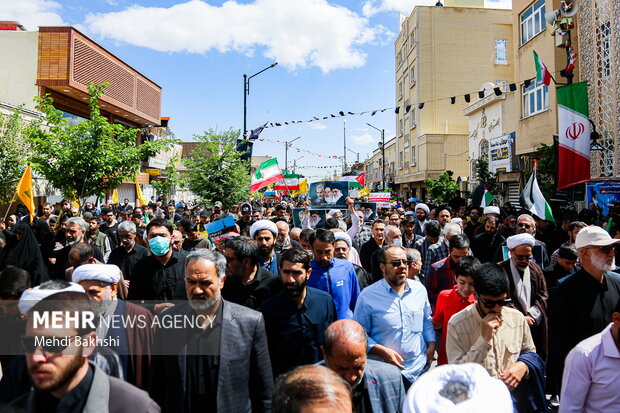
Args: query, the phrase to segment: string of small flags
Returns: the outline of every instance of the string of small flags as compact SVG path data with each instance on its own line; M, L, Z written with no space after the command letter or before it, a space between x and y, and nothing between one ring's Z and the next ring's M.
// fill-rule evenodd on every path
M414 105L408 104L401 107L390 107L379 109L368 110L363 112L339 111L335 114L332 113L325 116L315 116L308 120L297 120L282 122L269 122L264 126L265 128L280 127L292 124L296 124L313 122L330 119L350 116L370 114L371 117L379 113L383 113L389 110L393 110L395 114L399 114L403 109L404 113L408 113ZM427 103L434 103L442 101L450 101L451 104L455 104L457 98L463 98L466 103L470 103L472 97L477 95L480 100L488 96L485 89L478 91L444 98L440 98L423 102L419 102L416 107L421 111ZM508 84L501 84L494 87L491 93L500 97L503 93L516 92L518 84L523 84L525 88L529 87L536 78L532 78L517 82Z
M273 143L289 145L287 146L292 149L297 151L299 153L305 153L314 156L322 158L331 159L339 159L342 157L335 155L325 155L319 154L315 152L300 148L296 147L294 147L288 142L275 139L261 138L256 139L260 142L265 141Z

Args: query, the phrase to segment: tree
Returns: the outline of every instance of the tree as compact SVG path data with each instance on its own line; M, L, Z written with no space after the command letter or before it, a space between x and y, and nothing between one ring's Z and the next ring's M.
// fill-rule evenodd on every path
M441 205L447 203L452 197L455 192L460 189L454 180L452 180L453 171L447 170L442 173L436 180L426 179L424 182L432 199Z
M249 172L249 162L241 158L245 153L237 151L237 139L240 131L231 129L220 134L211 129L200 135L193 135L197 142L196 149L191 153L192 157L184 158L184 165L189 169L188 180L189 189L203 201L209 203L221 200L225 208L231 208L239 202L248 196L250 179Z
M0 204L9 203L14 197L18 183L26 167L27 163L28 152L25 148L25 136L28 130L33 126L20 115L20 108L16 108L12 114L7 115L0 112Z
M476 160L474 165L475 173L477 180L485 185L489 192L496 194L498 191L498 181L499 173L489 171L488 157L482 156L477 159Z
M69 124L62 116L60 111L54 108L52 98L48 96L37 98L39 108L45 115L41 123L43 127L31 129L28 139L32 152L30 159L34 169L47 179L51 185L61 191L62 195L69 199L78 199L82 205L84 199L90 196L103 194L120 186L123 180L133 181L143 160L169 148L175 141L171 139L162 139L152 142L148 141L138 145L137 140L138 129L127 128L119 124L110 124L106 118L100 114L98 102L109 83L105 82L101 84L88 84L89 95L90 119L76 125Z
M547 145L541 142L541 146L536 150L536 158L538 159L537 172L537 179L542 193L547 200L551 199L557 190L555 180L556 167L555 158L556 153L554 145ZM527 174L527 180L531 174L531 173Z
M161 181L151 181L151 184L159 196L163 197L166 202L170 195L171 190L176 186L184 186L185 181L180 175L175 166L175 162L177 162L177 156L170 159L168 164L164 170L165 174L165 180Z

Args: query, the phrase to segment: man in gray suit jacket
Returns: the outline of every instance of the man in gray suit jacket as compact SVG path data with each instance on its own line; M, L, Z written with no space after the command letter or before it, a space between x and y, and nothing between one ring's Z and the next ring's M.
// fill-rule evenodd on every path
M393 412L401 412L406 396L406 392L401 373L397 367L383 362L367 359L366 351L368 338L365 330L359 323L353 320L340 320L331 324L326 330L323 348L325 365L339 375L351 385L354 411L395 413Z
M161 404L163 412L263 412L271 410L271 397L273 389L273 379L263 318L261 313L221 299L221 290L224 284L226 265L226 258L218 252L198 248L187 256L186 276L185 280L188 302L169 308L160 316L176 320L194 320L202 325L192 327L174 328L159 328L155 337L151 373L150 395Z

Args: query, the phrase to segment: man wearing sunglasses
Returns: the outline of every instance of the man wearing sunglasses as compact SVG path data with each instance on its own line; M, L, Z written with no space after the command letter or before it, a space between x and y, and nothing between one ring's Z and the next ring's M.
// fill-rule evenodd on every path
M34 388L12 403L28 412L59 411L84 412L160 412L159 406L143 391L121 380L108 376L96 365L88 362L88 357L94 350L95 326L85 321L96 312L92 302L85 293L70 291L50 295L33 306L29 313L25 335L22 339L29 376ZM57 321L61 328L54 328L52 324L36 323L34 315L54 317L54 312L60 311L72 314L77 323L70 321L61 316Z
M366 328L368 336L368 352L374 360L381 360L399 367L404 378L404 382L406 389L423 373L428 369L433 359L436 346L431 314L431 309L426 290L420 282L408 279L408 269L409 263L404 247L392 246L378 250L378 258L384 278L363 290L358 299L353 318Z
M581 341L604 330L612 321L611 316L620 296L620 276L615 271L615 246L620 243L620 239L614 239L602 228L595 226L587 226L578 232L575 241L582 269L559 281L550 300L548 313L549 323L549 351L547 392L553 394L560 394L565 359L569 352Z
M517 310L506 306L510 303L508 278L502 267L494 263L485 263L473 269L472 274L474 280L475 292L477 302L454 315L448 323L446 348L449 364L477 363L486 368L490 375L503 381L511 391L515 389L528 372L528 367L524 362L518 361L521 352L528 350L534 352L536 351L527 322L522 314Z

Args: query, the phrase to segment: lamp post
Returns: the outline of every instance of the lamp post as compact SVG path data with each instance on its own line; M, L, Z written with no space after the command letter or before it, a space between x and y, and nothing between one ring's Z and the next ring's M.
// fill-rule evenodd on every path
M296 171L296 162L304 157L305 156L302 156L296 159L294 159L293 169L293 173L297 172Z
M243 139L247 138L247 97L249 94L249 83L250 79L264 72L265 71L274 67L279 64L276 61L275 63L250 76L243 74L244 91L244 95L243 122Z
M382 190L385 190L386 186L385 179L385 140L384 129L380 129L368 123L366 123L367 125L380 132L381 132L381 143L379 143L379 147L381 147L382 151Z
M343 159L343 176L345 172L346 174L346 153L347 149L346 144L346 119L343 119L343 140L344 144Z
M288 148L291 143L301 138L301 136L298 137L290 141L286 141L284 142L285 146L285 170L289 171L288 170L288 161L287 163L288 155Z
M357 158L357 162L355 162L359 164L359 153L352 150L348 148L345 149L354 154L356 154Z

